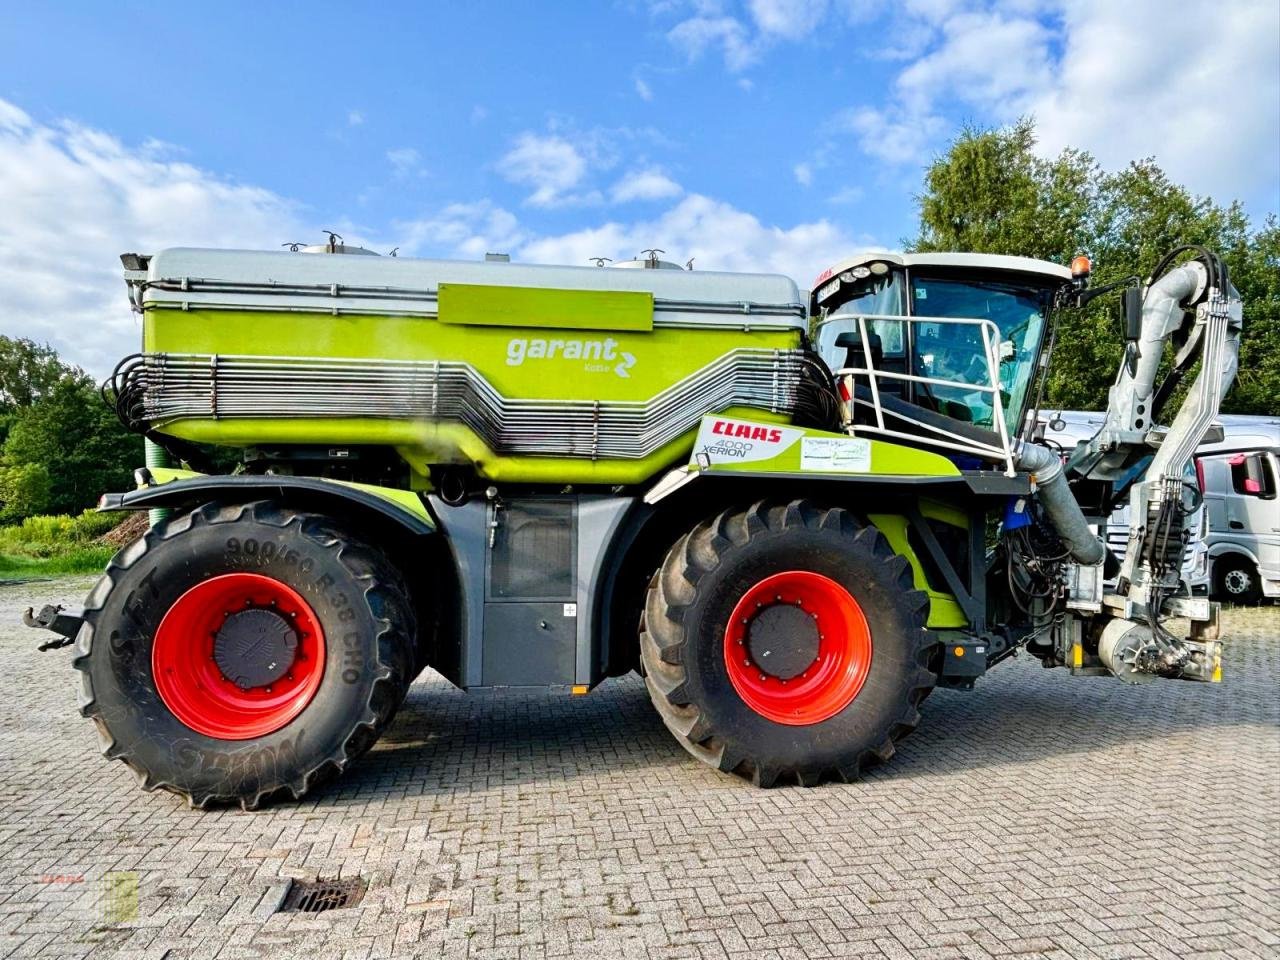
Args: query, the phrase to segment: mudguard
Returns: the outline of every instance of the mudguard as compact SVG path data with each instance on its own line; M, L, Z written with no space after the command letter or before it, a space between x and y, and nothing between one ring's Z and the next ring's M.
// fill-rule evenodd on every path
M362 515L376 521L389 522L406 533L417 536L436 533L434 521L418 495L411 491L321 478L271 475L209 475L183 470L153 467L137 471L141 486L130 492L103 494L97 507L101 511L165 508L190 508L209 502L234 503L265 499L278 499L309 506L332 515Z

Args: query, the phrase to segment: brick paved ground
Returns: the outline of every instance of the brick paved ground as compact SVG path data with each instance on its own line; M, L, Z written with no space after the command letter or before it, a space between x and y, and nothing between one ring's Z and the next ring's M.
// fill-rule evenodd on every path
M309 801L256 812L190 812L169 795L140 793L125 766L100 759L91 727L77 716L67 651L36 656L29 633L15 625L20 602L80 601L85 583L63 581L0 590L0 957L397 957L402 956L593 957L1276 957L1280 950L1280 609L1233 614L1228 682L1219 687L1172 682L1131 689L1111 680L1075 680L1024 660L1002 665L971 694L939 692L927 703L925 723L891 764L858 785L760 791L699 766L667 736L637 679L610 682L585 699L544 692L465 696L432 679L418 682L386 739L345 780ZM288 877L363 875L372 884L362 906L312 917L272 914ZM128 919L128 898L107 896L107 874L137 875L137 917Z

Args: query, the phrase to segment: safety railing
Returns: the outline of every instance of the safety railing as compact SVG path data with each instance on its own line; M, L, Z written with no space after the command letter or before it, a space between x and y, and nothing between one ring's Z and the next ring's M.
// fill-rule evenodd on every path
M877 434L894 440L908 440L1001 463L1009 477L1016 474L1013 445L1007 428L1001 393L1000 370L1000 329L988 319L890 315L865 315L839 314L824 322L855 320L865 360L865 366L839 368L834 372L849 393L851 432ZM913 329L922 325L952 325L976 328L980 336L986 377L982 382L893 371L873 367L869 323L900 322ZM987 443L915 417L899 407L890 413L895 423L906 422L916 429L910 432L887 425L880 387L885 380L977 392L991 397L992 415L991 432L1000 439L998 443ZM874 419L872 423L853 423L853 410L856 405L871 409ZM867 384L870 401L856 395L853 386L858 377ZM907 337L904 327L904 344L916 342L917 337Z

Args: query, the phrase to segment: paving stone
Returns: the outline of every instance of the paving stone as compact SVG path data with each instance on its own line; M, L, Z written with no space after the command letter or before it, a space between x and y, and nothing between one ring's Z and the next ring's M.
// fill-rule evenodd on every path
M301 802L258 811L189 811L171 795L142 793L125 766L102 760L92 728L75 713L76 679L65 652L36 654L34 634L16 625L21 607L49 602L81 602L84 580L0 586L0 666L11 693L0 701L0 957L363 960L406 957L473 958L934 958L1275 957L1280 937L1280 608L1227 611L1227 681L1219 686L1166 682L1131 688L1109 679L1075 679L1022 658L1000 665L970 693L939 691L924 705L924 722L892 761L857 784L761 791L697 764L668 736L636 677L609 681L585 698L554 691L457 692L431 673L418 680L383 741L342 780ZM273 913L290 878L364 876L370 889L357 907L313 916ZM108 873L137 875L137 914L109 916Z

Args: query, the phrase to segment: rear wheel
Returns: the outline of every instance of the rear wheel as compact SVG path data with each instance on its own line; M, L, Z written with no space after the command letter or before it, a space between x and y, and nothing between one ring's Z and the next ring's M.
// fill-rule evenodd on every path
M153 529L117 556L90 595L74 664L82 673L81 711L98 725L106 756L126 761L147 789L163 788L183 796L192 806L235 800L248 809L281 792L299 799L318 782L338 773L373 744L402 700L413 672L415 621L402 579L382 555L322 517L266 502L232 506L209 505Z
M909 565L873 527L860 526L847 511L796 501L784 506L759 503L746 510L728 511L699 525L673 547L649 590L640 645L647 686L667 726L690 753L717 768L742 775L763 787L779 781L813 785L830 778L852 780L869 764L892 756L895 743L919 723L918 705L937 681L929 665L935 645L924 625L928 596L913 588Z

